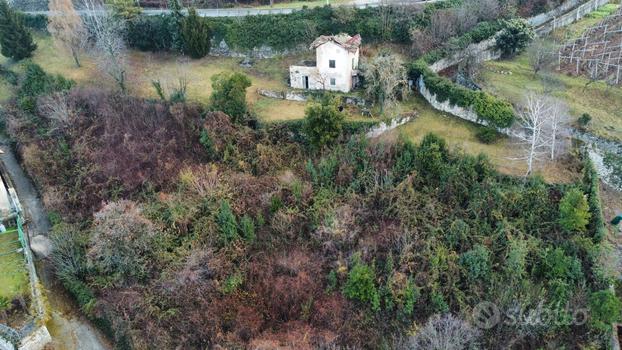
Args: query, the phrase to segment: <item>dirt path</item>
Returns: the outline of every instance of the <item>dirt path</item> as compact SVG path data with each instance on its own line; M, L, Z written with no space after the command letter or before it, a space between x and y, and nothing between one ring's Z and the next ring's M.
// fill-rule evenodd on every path
M0 135L0 146L4 153L1 157L7 171L12 181L24 211L25 217L29 224L29 236L33 237L39 234L47 235L51 227L46 213L43 207L37 191L30 179L25 173L18 162L10 146L9 141L5 136Z
M50 308L51 318L47 325L52 338L53 349L58 350L105 350L113 348L102 334L93 327L80 311L78 307L55 278L50 270L46 260L41 260L36 263L38 276L46 290L46 294ZM25 173L18 162L6 136L0 134L0 147L4 153L0 156L14 186L28 222L28 236L33 237L40 234L47 236L50 230L51 226L37 191L30 179Z

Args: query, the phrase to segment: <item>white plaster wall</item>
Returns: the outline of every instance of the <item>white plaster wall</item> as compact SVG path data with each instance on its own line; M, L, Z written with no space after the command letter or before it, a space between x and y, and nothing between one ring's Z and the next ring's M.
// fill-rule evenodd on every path
M316 48L316 62L319 74L326 78L326 90L349 92L352 87L352 60L355 56L342 47L332 42L328 42ZM329 68L329 60L335 60L335 68ZM331 77L335 79L335 85L331 87L330 82Z
M316 67L298 66L290 66L290 84L292 88L304 89L302 77L305 76L309 76L309 89L318 89L318 83L316 78L318 74L318 71Z

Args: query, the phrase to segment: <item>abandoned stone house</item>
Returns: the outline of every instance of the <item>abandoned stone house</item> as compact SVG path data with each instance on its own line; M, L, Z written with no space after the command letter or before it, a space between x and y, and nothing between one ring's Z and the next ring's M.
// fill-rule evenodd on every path
M304 62L300 65L290 66L290 83L292 88L315 90L327 90L348 92L356 86L358 79L359 49L361 42L361 35L351 36L343 33L342 34L327 36L319 36L310 46L311 50L315 49L316 53L316 61L308 62Z

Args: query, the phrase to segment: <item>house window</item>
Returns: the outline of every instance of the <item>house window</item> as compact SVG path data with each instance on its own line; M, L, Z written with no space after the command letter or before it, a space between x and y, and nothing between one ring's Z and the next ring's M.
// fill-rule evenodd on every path
M336 84L336 79L334 78L330 78L330 84L331 86L335 86Z
M335 68L336 66L336 61L334 60L329 60L329 68Z

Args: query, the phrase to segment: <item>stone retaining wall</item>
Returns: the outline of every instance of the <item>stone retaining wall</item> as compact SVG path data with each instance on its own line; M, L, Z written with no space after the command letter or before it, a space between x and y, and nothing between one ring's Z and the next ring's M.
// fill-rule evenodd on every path
M286 100L303 102L308 100L319 94L317 93L312 93L302 90L286 90L282 91L263 89L257 89L257 93L262 96L270 98L281 99ZM360 107L364 107L368 104L366 100L362 98L355 96L341 96L342 102L347 105L357 106Z
M417 115L413 113L411 114L397 117L392 119L388 122L382 122L376 126L372 127L366 134L366 138L374 138L379 136L398 127L407 123L415 119Z
M210 54L211 56L224 57L234 57L241 58L246 57L254 59L264 59L297 54L309 50L304 46L299 46L291 49L277 50L267 45L263 45L244 52L240 52L230 48L223 38L219 40L216 39L212 39Z

